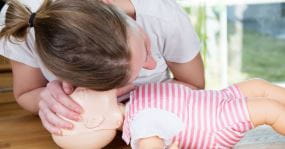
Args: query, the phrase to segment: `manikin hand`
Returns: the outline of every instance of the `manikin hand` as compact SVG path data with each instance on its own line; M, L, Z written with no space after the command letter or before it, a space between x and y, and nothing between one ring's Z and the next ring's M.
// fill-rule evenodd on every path
M61 115L69 119L77 121L80 120L80 115L83 111L81 107L68 96L70 94L73 92L73 86L67 83L56 80L47 84L46 88L41 92L40 97L41 98L39 104L39 115L41 119L43 125L49 132L54 134L61 135L61 130L60 128L72 129L73 125L69 122L68 122L57 116L57 114Z

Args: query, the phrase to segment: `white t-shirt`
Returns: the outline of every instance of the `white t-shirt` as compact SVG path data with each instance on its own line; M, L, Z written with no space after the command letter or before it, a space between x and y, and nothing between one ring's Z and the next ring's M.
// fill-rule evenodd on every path
M181 63L184 63L192 60L198 53L200 49L199 46L199 41L187 14L182 9L174 0L131 0L131 1L135 8L136 12L136 22L146 31L150 38L151 42L152 55L157 62L157 67L153 70L142 69L135 83L139 84L147 82L159 82L168 79L169 75L167 69L166 61ZM33 28L30 28L29 30L27 43L14 41L17 43L5 42L3 38L0 41L0 55L36 68L40 68L47 80L51 81L57 78L43 65L35 49L35 37ZM31 9L34 13L39 8L42 2L41 0L21 0L21 2ZM1 27L3 27L5 15L7 9L7 5L2 9L0 21Z

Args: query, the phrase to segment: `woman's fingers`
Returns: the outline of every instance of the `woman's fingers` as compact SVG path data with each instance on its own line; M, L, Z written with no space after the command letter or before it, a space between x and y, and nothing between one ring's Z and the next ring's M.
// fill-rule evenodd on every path
M73 125L69 122L64 120L61 118L56 114L49 109L47 104L44 101L39 103L40 109L40 113L41 111L43 115L41 116L44 116L40 118L43 118L45 120L51 125L58 128L72 129Z
M133 84L128 84L125 86L117 89L117 96L121 96L125 94L130 92L130 91L134 89L135 85Z
M42 111L39 111L39 115L42 122L42 124L46 130L48 130L50 133L58 135L62 135L61 129L56 127L55 127L48 122L45 118L45 116Z
M47 108L54 113L56 113L69 119L78 121L79 119L80 121L80 114L77 113L71 110L57 101L50 93L48 90L44 90L41 94L41 99L40 104L40 110L42 108ZM45 105L43 106L41 106L41 105Z
M59 81L53 81L49 83L48 83L47 87L41 92L40 97L41 98L39 102L39 115L42 121L44 127L51 133L59 135L61 134L61 129L72 129L73 125L69 122L68 121L63 119L62 117L68 119L77 121L80 120L80 114L78 114L82 111L80 106L67 95L64 90L61 82ZM64 85L66 89L73 92L73 88L68 84L67 83Z
M74 88L71 84L64 81L62 83L62 87L65 93L68 95L72 94L72 93L74 90Z
M76 113L81 113L83 111L80 105L77 104L72 98L65 94L65 93L62 88L61 83L60 81L54 81L50 82L47 86L47 88L51 95L55 100L63 105L71 111L78 112Z

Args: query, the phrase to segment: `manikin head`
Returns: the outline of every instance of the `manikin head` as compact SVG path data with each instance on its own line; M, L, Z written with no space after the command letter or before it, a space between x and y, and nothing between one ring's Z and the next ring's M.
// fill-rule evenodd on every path
M53 138L57 145L65 149L80 149L78 148L87 149L96 149L104 147L112 141L116 134L116 130L122 126L123 122L123 110L118 106L117 101L116 94L116 90L102 91L96 91L84 88L77 88L72 94L71 96L77 103L81 105L84 110L84 112L81 116L82 119L78 122L69 120L62 117L64 119L72 123L73 123L74 128L71 130L62 129L62 136L52 135Z

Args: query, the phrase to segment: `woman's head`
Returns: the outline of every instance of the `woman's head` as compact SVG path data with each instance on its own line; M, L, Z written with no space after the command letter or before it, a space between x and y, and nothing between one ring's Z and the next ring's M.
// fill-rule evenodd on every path
M32 12L26 7L21 4L16 0L8 1L9 7L6 14L6 23L0 34L0 38L6 38L10 40L12 37L18 40L25 40L30 25L28 20L32 21L35 32L37 52L48 69L61 79L67 81L76 86L92 88L98 90L107 90L125 85L129 81L133 81L138 74L141 68L152 69L156 66L150 52L150 43L145 33L130 19L111 5L108 5L96 0L44 0L43 4L36 13L35 18L31 20Z
M129 25L128 34L128 45L131 52L131 58L130 62L131 66L131 76L130 81L132 81L137 77L139 72L141 69L142 68L148 69L150 70L155 68L156 66L156 62L153 58L151 52L151 44L149 38L145 32L132 20L131 19L127 19Z
M130 75L130 53L127 42L127 24L123 15L112 6L95 0L44 0L44 2L37 12L33 22L35 33L37 51L43 62L50 71L60 78L69 82L77 86L89 87L98 90L106 90L124 85L129 81ZM29 20L32 13L28 8L22 5L16 0L8 1L9 7L6 14L6 23L0 34L1 38L5 37L11 40L11 37L21 40L25 40L29 27Z

